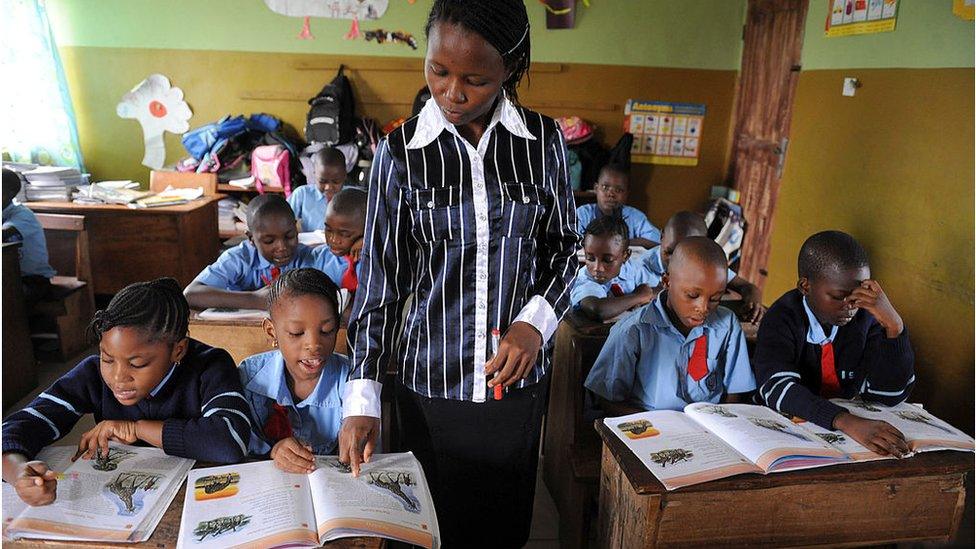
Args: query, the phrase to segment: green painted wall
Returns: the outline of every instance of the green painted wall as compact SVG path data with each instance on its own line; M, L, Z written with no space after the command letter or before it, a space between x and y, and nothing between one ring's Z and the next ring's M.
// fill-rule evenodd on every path
M810 0L803 45L802 62L804 70L856 68L938 68L974 66L974 22L961 19L952 14L952 0L901 0L895 32L829 38L823 35L830 0Z
M823 29L827 0L812 0L804 41L804 61L795 98L790 146L775 215L766 296L769 303L796 284L796 254L803 241L818 230L837 229L851 233L865 246L871 258L872 275L879 280L908 325L916 355L917 386L912 400L924 403L933 413L972 433L973 427L974 345L974 176L974 113L973 24L951 15L951 1L902 0L896 32L856 37L824 38ZM847 75L859 78L863 85L852 98L841 96L842 81Z
M46 0L59 46L79 46L340 54L421 57L424 49L423 28L432 0L420 0L411 6L404 0L389 0L389 9L380 20L361 22L361 30L380 28L412 32L421 46L415 52L404 46L343 39L352 21L313 18L310 25L316 40L297 39L303 20L275 14L260 0ZM537 0L526 0L532 26L532 56L537 61L730 70L739 69L745 0L594 0L589 8L580 7L575 30L546 31L544 8Z

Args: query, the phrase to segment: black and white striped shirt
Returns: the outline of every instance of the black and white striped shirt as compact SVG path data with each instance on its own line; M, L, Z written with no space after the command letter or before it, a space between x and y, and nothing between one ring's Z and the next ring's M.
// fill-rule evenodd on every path
M482 402L487 398L484 365L491 352L493 327L504 333L511 322L524 321L536 327L547 343L569 304L569 287L577 269L576 249L579 241L573 196L568 180L565 143L554 120L514 105L502 97L477 148L468 143L444 117L432 98L420 113L391 134L379 146L371 172L363 252L358 272L359 285L348 330L353 366L344 401L344 415L379 415L379 378L392 358L404 384L419 394L431 397ZM527 379L518 382L519 388L540 381L548 368L549 354L547 345ZM401 330L402 309L409 296L413 296Z

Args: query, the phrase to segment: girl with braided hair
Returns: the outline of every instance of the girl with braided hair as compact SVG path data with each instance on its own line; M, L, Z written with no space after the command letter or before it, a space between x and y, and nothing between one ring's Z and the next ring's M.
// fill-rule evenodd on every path
M334 352L339 323L338 287L327 275L317 269L301 268L285 272L271 286L267 305L270 315L264 322L264 327L276 349L246 358L239 367L245 397L251 405L253 430L248 449L253 457L271 457L279 469L293 473L308 473L315 469L314 455L335 454L342 410L340 397L349 373L349 358Z
M234 463L244 459L250 428L248 408L234 362L226 350L214 348L187 337L189 308L178 283L171 277L129 285L116 294L105 309L96 312L88 330L99 347L99 354L87 357L38 396L26 408L9 416L2 426L3 479L15 487L19 496L30 505L47 505L56 499L57 482L54 474L43 461L31 461L40 450L67 435L83 415L92 413L97 425L82 436L75 458L107 457L109 441L159 447L170 455L211 462Z
M390 363L397 369L394 391L402 450L412 450L423 465L431 487L445 547L521 547L527 540L531 519L541 421L547 396L551 336L569 304L568 288L577 269L575 207L567 176L566 147L555 121L518 105L518 86L530 65L530 27L523 0L435 0L428 19L424 75L432 96L418 114L389 135L378 148L370 176L367 217L356 294L349 325L352 371L345 390L339 458L358 474L361 462L370 460L379 431L381 378ZM488 533L470 526L473 521L502 525Z

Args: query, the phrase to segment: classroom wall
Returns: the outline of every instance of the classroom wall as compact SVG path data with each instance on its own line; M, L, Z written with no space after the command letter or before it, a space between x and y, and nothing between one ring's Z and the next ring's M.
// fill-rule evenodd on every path
M855 235L870 253L873 276L879 280L908 326L916 353L917 385L913 399L959 427L973 433L974 341L974 157L974 121L973 24L951 15L951 0L935 2L900 2L896 32L834 39L822 36L827 2L811 1L804 40L803 65L795 100L790 146L774 223L766 298L769 303L796 284L796 254L804 239L819 230L840 229ZM842 79L847 76L859 77L863 85L852 98L841 96Z
M88 170L98 179L148 180L148 169L141 166L142 140L138 122L117 118L114 107L122 95L149 74L159 71L182 89L194 113L190 127L196 127L228 113L268 112L301 130L307 110L306 100L333 76L337 62L347 63L362 112L383 122L408 114L414 94L423 84L421 59L424 51L423 25L432 0L420 0L414 4L393 0L382 19L361 23L361 30L379 27L413 32L420 48L343 39L351 21L313 18L310 25L316 40L298 40L301 19L275 15L259 0L174 0L161 3L144 0L48 0L47 4L67 75L78 120L81 146ZM596 3L591 8L580 8L575 30L545 30L544 8L536 2L527 2L532 28L534 70L520 91L524 104L552 116L576 114L599 125L608 147L620 137L624 103L630 98L706 103L707 109L700 164L696 167L636 166L631 203L648 211L652 221L661 226L674 210L699 207L713 185L722 180L740 51L745 0L701 0L689 3L678 0ZM185 155L177 135L166 134L167 161L172 163Z

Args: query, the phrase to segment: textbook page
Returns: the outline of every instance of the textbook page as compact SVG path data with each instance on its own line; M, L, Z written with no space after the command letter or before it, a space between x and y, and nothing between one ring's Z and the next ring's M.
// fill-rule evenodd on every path
M177 547L189 549L220 549L246 544L259 547L290 545L303 546L319 546L318 537L314 531L315 519L306 475L286 473L278 469L271 460L249 463L191 470L188 477Z
M848 409L853 414L870 419L886 421L904 434L911 450L915 452L946 450L974 451L974 440L966 434L928 412L920 406L904 402L891 408L877 403L852 400L832 399L833 402Z
M166 455L162 448L140 447L111 443L107 458L79 459L63 470L63 479L58 481L57 500L51 505L40 507L29 507L9 524L9 532L12 537L90 541L134 542L147 540L175 496L194 461Z
M724 404L694 403L686 406L685 411L689 416L739 451L766 472L798 469L830 465L851 460L841 451L832 447L820 438L803 429L773 410L765 407L746 404Z
M8 525L29 506L20 498L12 484L2 482L3 497L2 502L2 512L3 518L2 535L5 540L9 539L7 532ZM50 446L41 450L33 459L45 462L50 470L61 472L71 464L71 459L78 448L74 446Z
M339 462L335 456L317 456L317 469L308 476L316 516L319 539L322 543L338 538L364 535L379 536L433 549L439 547L439 531L431 497L421 465L411 453L375 454L369 462L362 465L359 477L353 477L348 466ZM458 479L457 488L463 490L463 479Z
M604 422L658 479L669 490L744 473L759 473L763 471L733 448L682 412L666 410L645 412L614 418L606 418Z

